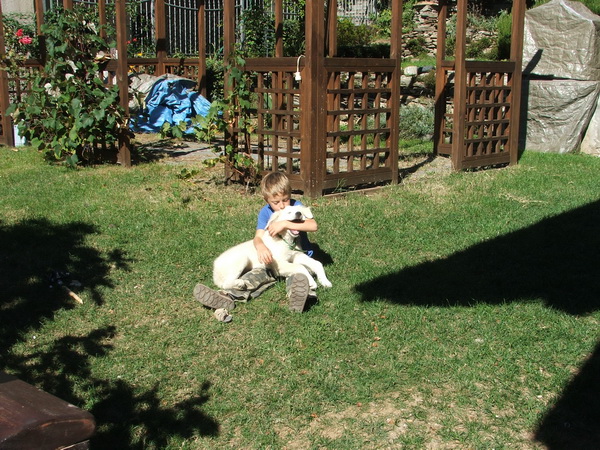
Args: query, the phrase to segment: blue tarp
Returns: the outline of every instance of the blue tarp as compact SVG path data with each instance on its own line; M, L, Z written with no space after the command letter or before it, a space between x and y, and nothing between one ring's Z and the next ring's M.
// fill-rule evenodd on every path
M211 103L204 97L193 90L196 84L193 80L178 78L158 77L152 86L145 99L145 106L142 111L132 115L130 128L136 132L158 132L163 124L167 122L176 125L183 121L190 125L191 118L197 115L207 116Z

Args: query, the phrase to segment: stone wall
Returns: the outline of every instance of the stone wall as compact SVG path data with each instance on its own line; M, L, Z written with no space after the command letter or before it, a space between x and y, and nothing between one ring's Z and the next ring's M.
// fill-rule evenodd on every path
M437 47L437 38L438 2L429 0L416 3L414 7L415 14L414 18L415 22L415 26L414 30L403 35L404 46L403 57L417 56L411 54L406 45L410 40L422 38L424 41L424 46L428 55L435 56ZM501 10L510 10L512 6L512 0L508 1L504 0L495 2L484 10L472 4L473 11L478 13L492 16L496 16ZM493 37L493 33L485 31L467 29L468 40L477 41L485 37L489 38ZM448 16L450 17L456 13L456 2L449 2L449 7Z

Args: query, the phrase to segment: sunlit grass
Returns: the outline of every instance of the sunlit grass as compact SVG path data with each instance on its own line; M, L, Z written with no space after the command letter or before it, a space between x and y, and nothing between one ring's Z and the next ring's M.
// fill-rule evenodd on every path
M333 289L318 291L319 301L303 314L288 313L283 282L276 285L255 301L236 307L231 324L222 324L191 297L196 282L211 284L211 261L227 247L252 237L261 196L214 183L221 168L208 170L199 164L186 166L195 176L181 180L182 166L154 162L129 169L109 166L72 170L45 164L36 152L0 149L0 239L3 300L0 306L0 368L94 413L99 427L91 445L96 448L418 448L429 446L483 448L540 448L539 440L549 443L556 417L568 417L572 428L553 431L564 438L585 439L595 404L576 403L570 389L592 395L577 383L579 372L593 376L585 367L586 357L597 356L599 308L597 287L600 159L582 155L524 154L518 165L500 169L460 173L443 173L361 194L303 200L312 207L320 227L311 239L322 251ZM83 287L75 288L85 303L77 306L59 289L49 287L46 276L50 270L68 271ZM428 153L427 144L406 141L403 145L417 154Z

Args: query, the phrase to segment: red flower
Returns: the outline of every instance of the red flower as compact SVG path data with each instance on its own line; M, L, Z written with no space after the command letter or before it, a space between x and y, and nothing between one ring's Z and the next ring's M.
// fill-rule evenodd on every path
M32 43L33 41L33 39L32 38L28 36L25 36L19 39L19 43L27 45Z
M18 29L16 33L17 38L18 37L22 37L24 33L23 30L24 29Z

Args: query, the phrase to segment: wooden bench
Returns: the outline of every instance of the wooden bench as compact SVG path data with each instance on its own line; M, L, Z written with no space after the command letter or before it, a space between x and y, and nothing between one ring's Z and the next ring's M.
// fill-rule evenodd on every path
M82 450L89 448L89 438L93 435L95 428L95 420L91 414L10 375L0 372L0 450L17 449L35 449L39 450L50 449L54 450L59 449Z

